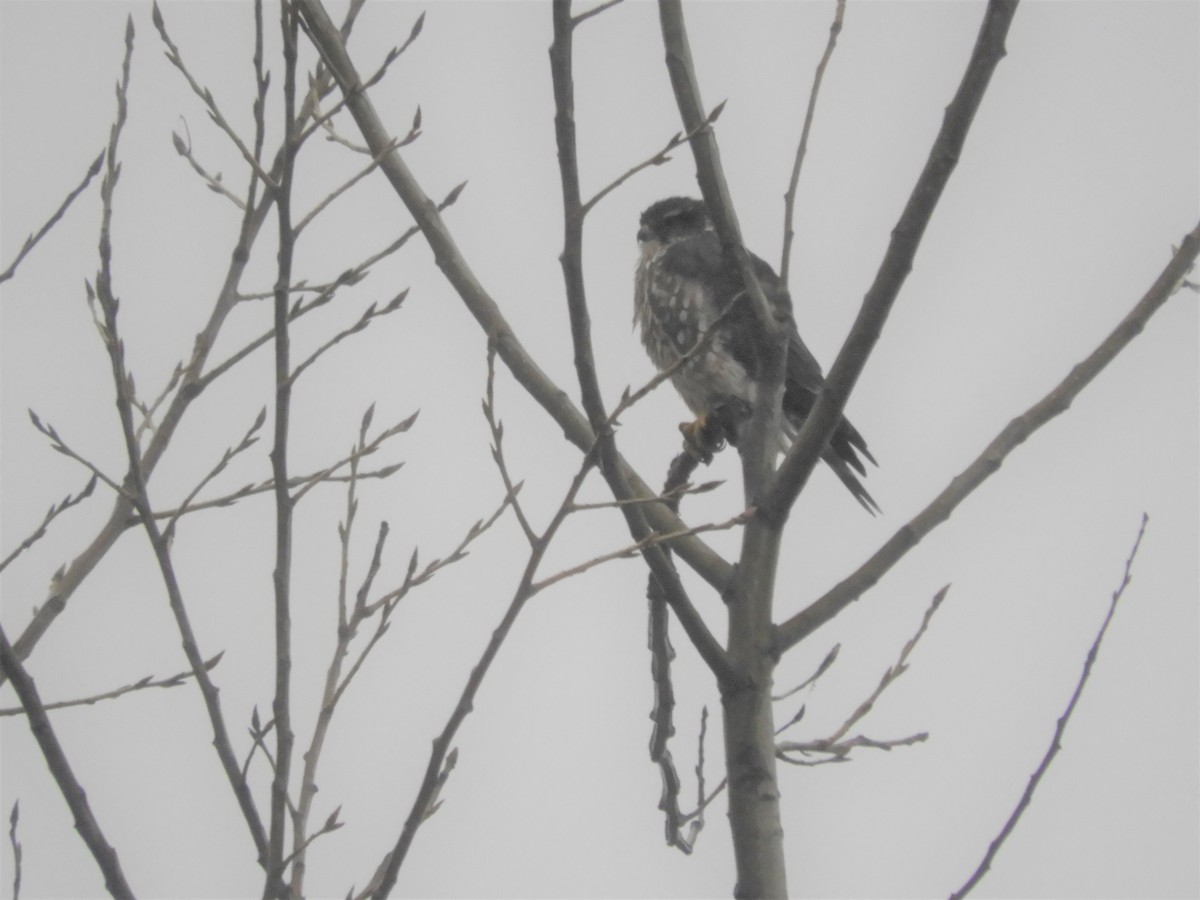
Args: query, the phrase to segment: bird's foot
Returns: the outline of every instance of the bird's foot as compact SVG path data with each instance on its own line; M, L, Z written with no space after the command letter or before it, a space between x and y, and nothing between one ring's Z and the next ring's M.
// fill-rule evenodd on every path
M692 422L680 424L679 429L684 438L685 451L707 465L712 461L714 454L724 448L726 442L722 425L717 416L706 412Z

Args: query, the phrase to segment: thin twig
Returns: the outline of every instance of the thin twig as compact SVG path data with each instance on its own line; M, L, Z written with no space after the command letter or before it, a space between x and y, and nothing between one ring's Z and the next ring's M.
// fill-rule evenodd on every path
M413 551L404 581L401 586L385 594L377 601L367 602L367 596L378 568L384 540L387 533L386 526L381 525L371 566L358 592L353 609L349 615L346 628L339 630L339 648L335 651L336 673L333 662L328 670L331 676L321 711L322 718L331 718L338 703L371 652L389 628L391 614L399 603L413 589L431 580L439 571L465 558L469 546L489 529L513 501L511 496L506 496L497 509L486 519L475 522L449 556L431 561L421 572L417 573L417 551ZM338 680L350 644L360 624L380 612L374 632L360 651L343 678ZM341 650L343 634L345 650ZM343 659L336 659L339 652ZM334 687L329 694L330 683Z
M180 685L195 676L191 669L166 678L155 680L150 675L130 684L104 692L73 700L52 702L43 704L45 711L92 705L106 700L115 699L137 691L158 688L172 688ZM0 708L0 717L15 716L25 714L24 708ZM225 651L221 652L204 662L205 669L211 671L220 661Z
M183 373L183 367L181 363L177 364L163 389L153 402L147 406L145 403L137 402L136 407L142 416L142 420L137 429L136 436L140 444L144 433L148 431L152 433L156 430L153 421L154 416L166 399L179 384Z
M294 234L299 235L309 223L330 206L334 200L341 196L356 184L376 170L379 166L380 156L376 156L368 165L331 192L294 226ZM402 145L405 141L396 141L383 152L388 153Z
M380 82L386 75L392 63L400 57L419 36L423 28L426 13L422 12L415 21L405 42L398 47L392 48L374 74L363 83L360 90L364 90ZM302 134L301 139L305 140L318 128L326 128L331 119L347 105L347 98L343 97L327 112L321 113L318 106L319 94L314 88L314 83L310 81L310 90L306 101L313 114L313 122ZM352 4L340 33L343 42L348 35L348 28L356 14L356 8L362 6L362 0L358 0L357 4ZM310 40L320 49L320 45L313 37L303 19L301 24ZM332 80L326 79L323 85L327 91L332 88ZM325 72L330 71L324 61ZM361 152L372 152L364 147Z
M677 504L684 496L693 496L709 492L718 488L725 484L725 480L713 480L696 485L689 482L685 482L671 489L669 493L665 491L655 497L634 497L623 500L616 500L582 503L578 503L573 506L573 512L607 509L615 509L628 505L651 503Z
M352 610L347 602L351 541L357 514L358 464L376 408L371 403L362 418L357 439L351 452L345 516L338 526L339 548L339 579L337 597L337 642L326 673L321 705L308 748L303 755L304 764L299 791L299 800L293 823L293 842L291 892L294 899L304 897L304 880L307 866L306 849L312 838L307 837L308 820L317 790L316 777L321 755L339 697L338 688L344 661L364 614L363 599L378 571L388 531L388 524L381 521L371 563Z
M576 15L572 19L572 24L576 26L588 19L603 12L616 5L624 1L622 0L606 0L592 8Z
M805 157L821 83L843 25L846 0L837 0L834 18L826 46L815 72L788 188L785 193L784 230L783 246L779 274L781 283L787 287L794 231L793 226L795 202L802 164Z
M232 202L236 207L245 212L248 203L225 186L220 173L212 175L196 160L191 148L190 143L177 133L173 131L172 136L173 146L178 154L186 159L192 168L201 178L210 190L224 196ZM186 130L186 120L184 124Z
M199 482L171 514L164 532L169 541L173 535L179 518L190 511L192 502L202 489L223 471L236 456L246 451L258 441L257 433L264 423L267 409L263 407L248 430L237 445L227 448L218 462Z
M926 741L929 736L927 732L920 732L903 738L882 740L874 739L861 735L835 742L824 739L805 742L782 742L776 745L776 758L791 764L801 766L814 766L848 761L850 753L856 748L862 747L889 751L897 747L909 746ZM819 759L805 759L790 755L798 753L803 756L819 754Z
M655 154L627 170L601 189L580 207L579 215L585 216L607 195L618 188L633 176L647 168L663 165L672 159L669 152L688 141L702 130L710 127L720 117L726 103L722 102L715 107L694 130L686 132L679 132L672 136L664 147ZM578 16L575 21L579 21Z
M886 689L907 670L907 659L921 638L925 633L932 618L945 598L949 588L948 584L936 593L925 613L917 631L904 646L895 664L886 671L872 693L827 740L829 744L837 744L852 727L870 712L875 703Z
M51 505L39 526L14 549L0 564L0 573L22 553L33 545L44 536L50 524L61 514L91 496L98 481L98 476L93 473L84 488L78 493L74 495L69 494L59 502Z
M840 650L840 643L834 645L819 665L812 675L795 687L776 695L771 696L773 701L782 701L814 683L833 665L837 658Z
M407 287L398 294L382 308L378 308L375 303L370 304L357 321L352 325L335 334L295 367L290 376L290 380L293 384L302 372L310 366L326 352L346 338L364 330L376 319L387 315L399 309L408 295Z
M989 870L1000 848L1012 832L1030 803L1033 795L1062 746L1062 738L1090 675L1102 642L1112 621L1118 604L1131 581L1133 564L1141 544L1148 522L1148 515L1143 513L1140 526L1133 546L1125 562L1122 580L1112 595L1108 610L1097 634L1086 656L1081 674L1065 710L1058 720L1051 743L1041 761L1031 776L1019 801L1000 831L990 844L982 860L967 881L956 891L950 895L950 900L960 900L972 890Z
M125 487L109 476L84 456L69 446L61 437L53 426L48 423L43 423L38 415L31 409L27 411L32 423L37 430L50 439L52 449L78 462L91 472L93 479L97 479L105 484L120 496L129 497Z
M99 173L104 157L103 149L92 162L81 183L68 194L66 198L59 207L35 234L28 236L18 254L9 266L0 275L0 283L12 278L21 262L36 245L62 218L72 203L87 187L95 176Z
M636 541L621 548L595 557L536 582L531 588L535 594L563 580L583 573L595 567L614 560L630 558L644 553L651 548L670 543L683 536L730 529L744 524L753 516L753 511L745 511L722 522L717 522L691 527L680 533L651 533L640 541Z
M522 531L531 547L536 544L537 537L516 495L522 484L512 482L503 449L503 423L495 415L494 379L495 373L495 346L489 343L487 358L487 373L483 411L492 436L492 456L497 467L507 495L512 497L514 514Z
M320 286L303 284L289 288L289 292L316 292L317 296L304 304L303 297L293 305L289 313L292 323L304 315L330 302L340 287L357 284L365 278L376 263L397 251L421 230L413 225L387 246L343 272L333 281ZM193 382L192 396L198 394L257 349L265 345L272 339L273 331L267 330ZM445 209L455 202L465 186L465 181L451 190L439 205L439 209ZM238 300L274 298L274 289L270 292L239 294Z
M257 177L272 190L279 188L276 180L262 168L258 156L247 147L222 114L210 90L201 86L192 75L184 63L179 50L168 34L162 14L157 2L152 4L152 20L163 42L167 46L166 57L183 75L194 92L204 103L213 122L229 137Z

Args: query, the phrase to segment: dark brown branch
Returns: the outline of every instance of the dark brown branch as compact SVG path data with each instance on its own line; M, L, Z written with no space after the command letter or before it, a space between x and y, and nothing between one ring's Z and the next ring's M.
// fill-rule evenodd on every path
M776 645L780 653L799 642L861 596L925 536L947 519L957 506L1000 467L1009 454L1045 424L1069 408L1076 397L1145 327L1150 318L1178 288L1200 253L1200 223L1183 240L1178 250L1139 302L1089 356L1072 368L1066 378L1037 403L1009 423L971 464L951 481L937 497L894 535L868 560L853 573L812 604L780 625L776 635Z
M1006 51L1004 44L1017 4L1016 0L990 0L977 41L960 86L945 112L944 120L923 171L893 232L886 255L865 297L856 320L829 373L826 383L762 500L759 511L770 520L784 522L839 422L845 405L911 268L926 228L963 151L965 139L995 70Z
M1062 737L1084 689L1119 602L1131 580L1132 567L1142 541L1148 521L1148 517L1144 512L1135 542L1125 563L1122 580L1114 592L1106 615L1085 659L1082 672L1065 710L1058 720L1050 747L1030 778L1021 798L995 839L991 843L981 862L962 887L950 895L950 900L960 900L968 894L986 874L1004 842L1013 831L1029 804L1035 791L1061 748Z

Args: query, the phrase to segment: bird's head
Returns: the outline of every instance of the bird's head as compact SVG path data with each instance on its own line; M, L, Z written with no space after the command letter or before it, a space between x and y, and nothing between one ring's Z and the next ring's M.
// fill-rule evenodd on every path
M665 245L677 240L699 234L711 228L711 219L703 201L686 197L673 197L658 201L647 208L641 215L637 241L645 248L649 244Z

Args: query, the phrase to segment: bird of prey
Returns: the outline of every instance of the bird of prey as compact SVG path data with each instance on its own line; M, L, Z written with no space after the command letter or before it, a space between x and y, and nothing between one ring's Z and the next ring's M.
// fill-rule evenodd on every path
M681 427L690 448L705 460L726 441L736 446L741 431L750 418L761 373L762 337L753 309L746 292L735 261L723 250L704 202L693 198L673 197L654 203L643 212L637 237L641 251L635 279L634 320L650 358L661 372L676 366L670 378L697 420ZM766 298L789 329L782 416L781 450L788 446L814 404L824 382L821 367L801 339L791 315L791 301L785 286L767 263L751 253L752 266ZM856 475L866 475L862 458L875 462L859 432L843 416L823 453L823 459L860 503L873 514L879 508Z

